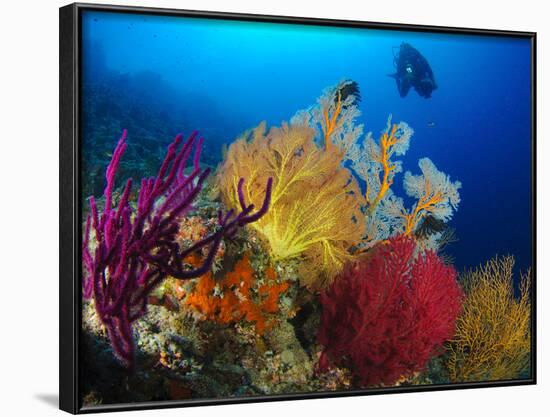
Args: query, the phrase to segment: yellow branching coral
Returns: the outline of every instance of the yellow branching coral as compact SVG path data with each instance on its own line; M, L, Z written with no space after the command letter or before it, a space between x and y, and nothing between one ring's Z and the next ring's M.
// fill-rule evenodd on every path
M219 188L226 203L234 207L239 207L235 192L239 178L244 176L248 179L244 190L245 198L255 204L262 204L262 186L269 177L273 178L273 187L269 212L252 225L268 242L273 260L302 258L301 283L313 288L324 287L342 268L344 263L351 258L349 250L360 241L364 230L360 208L363 200L356 182L349 171L341 166L343 153L337 149L326 150L314 143L315 130L306 125L293 123L272 128L266 136L264 123L231 144L217 177Z
M531 308L529 291L530 285L529 273L521 278L519 300L514 297L513 275L514 257L509 256L500 258L496 257L490 260L486 265L465 274L463 280L466 296L462 314L457 320L455 337L449 345L450 355L448 366L451 380L455 382L502 380L518 378L522 372L528 369L530 362L530 333L531 325L530 312Z

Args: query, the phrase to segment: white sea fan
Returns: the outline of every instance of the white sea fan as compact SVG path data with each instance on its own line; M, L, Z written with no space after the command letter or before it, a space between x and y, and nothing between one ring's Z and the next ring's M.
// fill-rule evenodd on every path
M440 245L440 241L442 234L442 232L437 232L431 234L418 242L418 247L425 251L431 250L437 253L439 251Z
M459 181L452 182L448 175L438 170L433 162L428 158L423 158L419 160L419 166L423 175L414 175L408 171L405 174L403 183L405 190L408 195L417 199L429 198L439 193L441 197L437 203L431 208L430 213L437 219L447 222L452 218L453 212L457 210L460 200L460 196L458 191L462 186Z
M391 235L390 228L389 224L384 222L379 221L376 215L371 215L366 218L366 231L365 236L363 240L363 248L366 249L383 240L387 239Z
M317 129L317 123L314 121L313 116L314 110L313 110L315 106L311 106L311 107L297 111L290 119L290 125L304 125L312 127Z
M363 143L356 142L351 145L346 156L351 163L352 168L358 176L366 182L368 191L367 200L372 201L377 196L381 186L381 178L383 174L383 159L381 146L379 142L374 139L372 133L368 132ZM400 156L404 155L409 147L414 131L406 122L401 122L396 125L394 136L396 140L387 151L392 169L389 173L388 180L391 183L396 174L402 172L402 161L390 159L393 155ZM392 115L390 114L387 120L386 128L381 132L381 136L388 135L391 133L392 125Z
M458 241L458 239L455 234L455 229L448 227L440 232L436 232L417 240L417 250L421 253L429 250L433 251L447 264L454 264L454 256L444 251L448 245Z
M367 225L366 228L367 232L365 240L373 244L387 239L392 236L403 233L405 228L405 218L406 212L402 198L398 197L389 190L385 197L383 198L373 212L368 215L366 221Z
M324 136L321 127L324 123L323 109L328 109L329 114L333 114L336 109L337 102L335 99L337 92L348 84L353 82L350 80L342 80L338 84L325 89L315 105L299 111L291 118L290 123L307 125L315 129L316 133L315 138L319 145L324 145ZM359 140L363 133L363 124L356 125L355 121L361 114L357 104L357 97L350 93L341 104L341 110L338 118L339 123L330 136L334 145L335 145L347 154L353 144ZM346 157L343 159L350 159Z
M404 216L406 212L404 205L403 199L400 197L398 197L390 191L389 191L386 198L381 201L377 211L379 214L379 216L382 221L390 224L394 232L400 233L404 226Z
M406 122L401 121L397 126L396 130L395 135L398 139L397 143L395 144L394 149L395 155L400 156L404 155L408 151L410 144L410 140L413 136L414 132L413 128L409 126ZM389 132L391 125L391 114L388 119L388 123L387 130Z
M368 132L361 144L359 141L354 142L349 149L346 155L346 159L350 161L353 169L359 177L366 181L370 171L377 168L381 168L378 164L374 162L375 157L380 160L380 149L372 137L372 133Z

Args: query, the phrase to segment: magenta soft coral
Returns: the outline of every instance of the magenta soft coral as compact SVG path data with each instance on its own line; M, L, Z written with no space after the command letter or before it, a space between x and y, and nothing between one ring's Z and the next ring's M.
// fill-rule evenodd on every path
M451 266L445 265L434 252L430 251L415 256L416 242L408 237L396 237L374 249L374 254L368 260L349 265L331 287L320 296L323 309L321 325L318 338L324 349L318 366L322 372L332 365L344 366L350 369L361 386L390 385L402 378L423 370L430 358L439 353L443 343L453 335L457 316L461 308L463 294L456 281L456 270Z
M129 178L115 206L113 193L116 174L126 147L126 132L125 130L116 147L106 173L107 184L104 194L105 200L103 211L99 211L94 198L90 198L90 213L86 221L82 249L82 257L84 273L83 288L83 298L93 298L98 315L106 330L114 353L125 366L132 367L135 359L132 323L146 313L148 294L169 275L183 280L199 277L210 270L214 257L222 240L234 236L239 228L257 220L267 212L270 202L272 180L268 179L263 206L253 213L254 206L245 202L242 190L244 179L239 179L238 190L241 211L237 214L232 210L225 214L218 212L218 227L214 233L183 249L176 240L181 218L187 214L202 188L209 171L200 166L199 161L203 139L196 140L196 131L184 143L180 134L168 148L166 156L156 177L142 179L135 208L130 202L132 182ZM188 256L204 249L207 253L201 264L194 268L183 262ZM192 170L187 176L184 169L196 143Z

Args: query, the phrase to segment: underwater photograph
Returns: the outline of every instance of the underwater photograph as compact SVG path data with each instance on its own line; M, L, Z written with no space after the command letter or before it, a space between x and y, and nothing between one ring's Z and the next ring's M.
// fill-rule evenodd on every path
M382 390L533 380L533 171L532 42L528 37L373 27L335 26L89 9L80 13L80 99L81 303L78 375L82 407L168 401L198 401Z

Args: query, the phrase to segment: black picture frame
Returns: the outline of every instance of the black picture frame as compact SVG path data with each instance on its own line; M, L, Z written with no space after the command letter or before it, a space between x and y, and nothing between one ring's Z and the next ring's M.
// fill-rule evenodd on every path
M536 32L526 32L370 22L282 16L274 16L232 13L75 3L60 8L59 14L60 76L60 116L59 120L60 136L60 193L59 208L60 212L59 307L60 312L59 323L59 409L75 414L97 412L151 409L223 404L289 400L445 390L536 384L537 377L536 324L536 115ZM231 20L372 29L471 35L524 38L531 41L531 134L532 256L532 342L531 379L435 385L382 388L363 390L272 395L241 398L204 399L178 401L148 402L83 407L81 402L79 364L81 360L79 351L81 315L81 227L82 221L80 191L80 130L81 18L82 12L87 10Z

